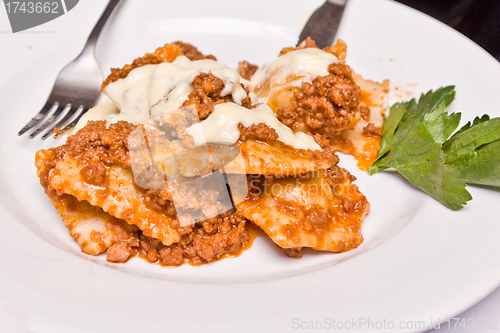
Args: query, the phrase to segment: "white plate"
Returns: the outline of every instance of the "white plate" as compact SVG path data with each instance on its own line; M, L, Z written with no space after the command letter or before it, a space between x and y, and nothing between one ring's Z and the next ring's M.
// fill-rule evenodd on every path
M59 144L51 139L46 142L16 136L17 132L45 102L59 69L79 53L88 34L104 7L104 1L81 1L74 9L56 20L22 33L10 34L4 11L0 10L0 116L0 297L0 325L12 332L133 332L159 328L163 331L212 331L287 332L312 326L328 330L334 319L336 325L357 323L363 329L374 327L386 332L393 325L401 331L423 331L439 318L443 320L461 312L482 299L500 284L500 251L498 213L499 192L475 187L469 188L474 198L463 211L453 212L421 193L395 174L385 173L370 177L356 170L349 158L343 157L342 163L358 176L358 184L373 206L363 226L365 241L359 248L346 254L306 253L301 260L288 259L268 239L258 237L251 249L236 258L198 267L163 268L135 258L123 265L108 264L103 257L83 256L38 184L33 163L35 150ZM500 116L500 64L472 42L444 25L412 10L389 1L351 0L339 35L348 43L348 63L364 77L376 80L390 79L399 98L452 84L457 86L457 98L452 108L463 113L463 122L483 113ZM102 35L97 50L97 57L105 73L167 42L182 40L197 45L202 52L215 54L219 60L233 67L242 59L259 64L276 56L282 47L294 44L302 24L321 1L194 1L126 0Z

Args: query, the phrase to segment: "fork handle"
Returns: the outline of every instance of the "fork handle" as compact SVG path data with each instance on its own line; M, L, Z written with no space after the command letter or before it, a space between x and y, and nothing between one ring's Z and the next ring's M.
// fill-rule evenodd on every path
M82 52L83 53L90 51L94 54L95 47L99 36L107 20L115 8L122 0L110 0L108 4L103 13L96 24L89 36L86 44Z

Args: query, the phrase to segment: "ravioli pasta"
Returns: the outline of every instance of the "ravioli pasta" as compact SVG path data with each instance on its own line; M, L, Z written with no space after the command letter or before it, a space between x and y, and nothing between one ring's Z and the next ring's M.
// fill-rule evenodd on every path
M213 55L206 56L189 44L178 42L167 44L121 68L114 68L102 85L103 99L84 116L63 145L37 152L35 162L40 183L70 232L85 254L96 255L105 252L108 261L121 263L137 255L153 263L176 267L186 262L197 265L240 254L251 245L250 227L260 229L291 257L300 257L302 248L333 252L346 252L362 244L361 225L371 206L354 183L355 177L338 165L338 151L354 155L362 165L370 164L377 155L388 83L375 83L355 74L345 62L346 46L341 40L333 47L321 50L308 38L297 48L285 48L275 61L261 67L242 61L237 71L220 64Z

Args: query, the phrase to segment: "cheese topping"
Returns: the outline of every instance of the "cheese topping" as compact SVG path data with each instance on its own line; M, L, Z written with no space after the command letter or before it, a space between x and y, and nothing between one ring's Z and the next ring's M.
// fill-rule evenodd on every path
M105 119L110 116L118 115L120 111L117 108L114 104L107 99L104 99L86 112L81 118L74 128L72 130L72 134L79 130L85 126L89 120L101 120Z
M210 72L224 81L225 88L222 92L222 97L232 93L233 101L240 104L247 94L240 84L240 77L237 72L213 60L208 59L193 61L184 56L179 56L172 63L166 62L156 65L147 65L136 68L130 72L126 78L110 83L103 91L120 110L120 115L105 118L111 122L123 120L140 123L159 115L179 108L188 98L193 89L192 83L197 75Z
M260 67L252 77L250 82L256 93L259 102L267 102L267 98L276 90L286 86L290 86L301 87L303 82L311 82L316 76L325 76L329 74L328 69L330 64L339 62L336 56L328 52L314 48L304 48L306 49L297 50L286 53L271 63Z
M276 130L281 142L299 149L322 150L312 137L302 132L294 134L292 130L280 122L270 108L263 102L251 111L239 105L248 95L241 86L242 79L236 71L210 59L191 61L185 56L179 56L172 62L164 62L157 65L147 65L133 69L126 78L110 83L103 91L112 103L104 102L93 107L76 127L82 127L89 119L103 119L111 123L123 120L134 123L143 123L180 108L193 90L193 81L201 73L210 73L224 81L224 88L220 95L225 96L231 94L235 103L225 103L216 105L212 114L205 120L188 128L188 132L195 138L196 145L208 142L235 143L240 135L238 128L239 123L246 127L256 124L263 123ZM263 67L256 72L251 81L243 80L253 86L259 86L266 82L270 82L272 86L284 84L298 86L305 81L311 81L314 77L328 74L328 65L339 61L333 54L317 49L308 48L287 53L268 65ZM290 83L290 76L296 78Z
M284 125L277 119L269 106L265 104L259 104L255 109L248 109L233 103L223 103L215 106L214 111L209 117L200 123L194 124L187 129L188 133L193 136L196 145L201 145L208 142L221 143L235 143L238 139L240 135L238 128L239 123L246 127L256 124L263 123L276 130L280 141L298 149L322 150L312 137L304 133L300 132L295 133L288 127Z

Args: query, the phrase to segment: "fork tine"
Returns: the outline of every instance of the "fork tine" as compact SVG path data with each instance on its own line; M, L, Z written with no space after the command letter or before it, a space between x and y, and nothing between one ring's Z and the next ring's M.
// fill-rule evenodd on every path
M85 107L78 116L69 124L62 129L63 133L64 132L70 129L75 126L82 117L89 109L85 109Z
M36 128L34 132L30 134L30 138L32 139L42 132L45 129L52 124L61 113L66 109L67 105L58 105L58 107L49 117L44 123L37 128Z
M80 107L84 108L81 106L77 107L71 106L70 110L69 110L63 118L55 125L52 128L45 132L41 139L44 140L47 138L54 132L55 128L61 128L80 108Z
M54 103L49 103L49 101L46 102L46 103L39 112L18 132L18 136L22 135L38 124L44 117L52 108L54 105Z

